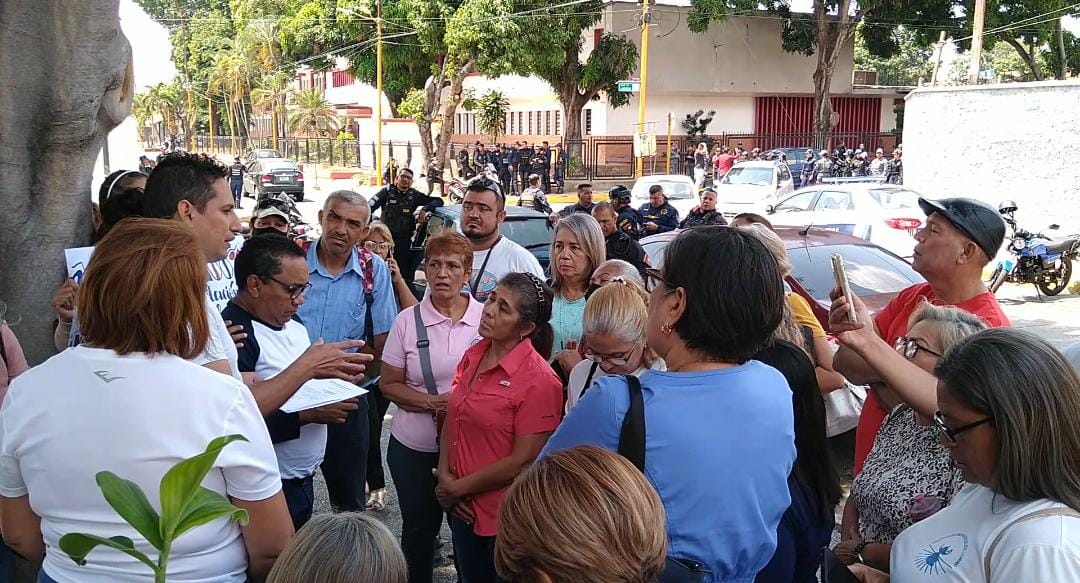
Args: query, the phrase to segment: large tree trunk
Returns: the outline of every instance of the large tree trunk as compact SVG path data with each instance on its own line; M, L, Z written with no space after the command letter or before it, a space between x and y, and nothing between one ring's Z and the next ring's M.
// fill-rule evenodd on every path
M3 165L0 196L5 208L0 214L0 300L9 306L5 317L21 341L32 364L53 353L51 293L64 279L64 249L88 244L91 233L91 179L94 163L108 133L129 114L134 94L130 47L119 26L118 0L40 0L36 2L0 1L0 87L0 159ZM29 47L33 47L34 58L28 58Z
M442 117L442 126L436 148L435 156L441 165L445 168L450 144L455 134L455 113L464 98L463 87L464 78L475 69L475 59L471 59L453 71L450 78L450 94L446 100Z
M584 107L587 101L575 90L571 96L560 96L563 100L564 126L563 140L571 168L580 168L583 163L582 116Z
M1055 76L1057 80L1065 80L1067 75L1067 57L1065 45L1062 18L1058 18L1055 23L1053 43L1053 49L1056 59Z
M824 148L828 146L828 137L832 130L831 84L837 60L844 45L853 37L857 23L861 15L851 16L851 0L841 0L835 19L827 15L824 0L815 0L814 5L816 57L817 61L813 77L815 89L814 102L814 140L816 148Z

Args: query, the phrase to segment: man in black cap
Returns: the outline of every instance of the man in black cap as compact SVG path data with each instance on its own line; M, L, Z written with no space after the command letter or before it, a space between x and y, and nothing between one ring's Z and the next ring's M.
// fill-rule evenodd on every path
M617 185L609 191L610 205L617 215L616 222L617 229L625 233L635 240L641 237L643 233L641 214L631 206L632 195L629 189L622 185Z
M925 346L907 337L909 316L925 301L938 305L953 306L977 316L991 327L1010 326L993 293L988 291L982 280L983 269L996 255L1004 239L1005 225L997 211L982 202L965 198L936 200L919 199L919 205L927 215L926 225L915 236L916 243L912 266L927 282L914 285L901 292L872 319L864 304L856 297L852 298L859 323L851 324L848 320L849 305L837 289L832 292L833 302L830 313L830 328L842 344L834 359L834 368L854 384L884 385L892 391L872 390L865 403L856 434L855 473L859 471L887 412L900 400L910 405L918 413L929 419L936 410L936 378L911 362L922 351L931 357Z

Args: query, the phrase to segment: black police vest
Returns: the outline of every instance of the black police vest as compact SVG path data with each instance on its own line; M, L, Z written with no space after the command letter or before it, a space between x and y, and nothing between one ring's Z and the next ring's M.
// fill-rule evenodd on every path
M382 214L382 221L391 231L394 235L411 236L415 227L415 219L414 215L415 207L414 199L411 190L403 193L393 188L388 187L385 194L386 198Z
M241 181L243 177L243 173L244 167L239 164L235 164L230 166L229 171L231 181Z

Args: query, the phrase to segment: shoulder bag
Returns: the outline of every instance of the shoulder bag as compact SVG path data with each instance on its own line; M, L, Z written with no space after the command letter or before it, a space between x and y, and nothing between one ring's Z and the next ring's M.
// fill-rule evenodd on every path
M433 374L430 357L430 343L426 331L426 327L422 319L420 304L413 307L416 330L417 344L424 383L428 393L435 397L439 395L438 388ZM445 411L433 413L433 417L436 424L436 441L440 438L446 414Z
M632 375L623 375L628 385L630 404L621 427L619 444L617 453L629 461L643 473L645 466L645 449L646 443L644 406L640 380ZM658 583L703 583L708 572L703 563L695 560L668 556Z

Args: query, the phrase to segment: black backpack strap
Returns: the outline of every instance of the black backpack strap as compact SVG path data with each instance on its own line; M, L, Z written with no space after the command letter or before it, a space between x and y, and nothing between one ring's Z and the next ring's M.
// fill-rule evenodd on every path
M624 375L628 385L630 404L622 424L618 449L618 454L625 458L644 473L645 463L645 420L643 398L639 379L633 375Z

